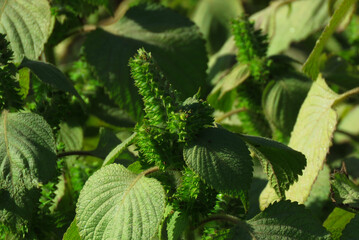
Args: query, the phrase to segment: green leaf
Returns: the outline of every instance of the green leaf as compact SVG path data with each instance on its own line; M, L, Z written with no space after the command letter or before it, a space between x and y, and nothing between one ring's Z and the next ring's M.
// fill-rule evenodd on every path
M102 165L103 166L113 163L118 156L124 151L126 150L128 146L130 146L133 142L137 134L138 133L134 133L124 141L115 147L106 157Z
M18 224L23 224L22 219L30 219L36 212L36 203L39 201L40 185L44 184L53 179L56 175L56 154L55 141L50 127L41 116L31 113L10 113L3 111L0 118L0 164L1 168L0 175L0 199L0 216L1 222L6 224L13 228L23 228Z
M43 50L46 42L52 31L53 23L51 15L50 6L47 0L38 0L34 1L24 0L0 0L0 32L8 35L7 38L10 42L11 49L14 51L14 61L19 64L25 55L28 59L37 59Z
M339 240L341 235L342 235L342 232L346 226L356 214L352 213L340 208L334 208L334 209L327 218L324 222L323 225L331 234L332 239L335 240Z
M320 37L317 41L315 46L310 55L304 64L302 69L304 73L305 73L313 79L316 79L319 73L319 62L320 64L319 58L322 51L326 43L330 37L334 32L341 21L345 18L351 7L357 0L346 0L341 2L340 6L335 11L328 24L325 28Z
M359 214L356 214L354 218L349 222L345 228L342 234L342 236L341 240L353 240L358 238L359 234Z
M65 145L65 150L68 151L77 151L82 149L83 145L83 131L82 127L78 124L71 122L61 122L60 125L59 138L58 142L63 142Z
M22 62L20 66L20 68L25 67L29 68L42 82L49 84L57 89L67 92L77 97L83 108L86 105L79 94L74 87L71 81L56 67L48 63L37 61L30 60L25 57Z
M100 138L97 146L95 150L90 151L90 153L102 159L105 159L108 154L119 144L121 143L121 140L117 137L113 131L103 127L101 128L100 129Z
M184 97L189 97L194 95L200 86L205 92L206 80L207 57L205 49L205 43L197 27L187 19L169 9L160 6L152 5L140 5L130 9L122 19L114 24L106 27L107 32L102 29L97 29L89 34L84 44L84 52L87 60L94 68L97 74L112 98L124 109L128 111L134 116L139 116L139 109L142 109L137 91L129 74L128 62L129 58L133 56L139 48L144 47L147 51L151 52L163 72L175 89L182 93Z
M290 185L298 180L298 175L301 175L303 170L306 165L306 161L305 156L301 153L290 148L283 144L266 138L258 137L253 136L241 135L241 137L248 145L250 150L257 156L260 161L264 170L268 177L270 185L275 189L277 195L281 198L285 198L285 190L288 190Z
M104 167L93 174L86 183L80 194L77 206L77 224L80 231L80 235L84 240L91 239L139 239L147 240L152 238L156 232L162 218L165 207L165 193L163 188L157 180L150 178L146 178L145 174L150 173L150 169L138 175L131 172L120 165L113 164Z
M79 233L79 230L76 223L76 219L74 219L68 228L63 237L63 240L81 240Z
M337 204L344 205L348 208L356 211L359 212L359 186L356 185L350 180L348 178L345 174L337 173L334 176L334 178L331 182L331 184L334 195L333 197Z
M297 203L288 201L281 201L269 206L267 209L245 223L243 221L231 230L232 238L229 239L252 240L262 240L269 239L273 240L290 239L316 240L329 238L328 234L325 229L321 224L319 220L315 219L308 210L307 211L303 205L298 205Z
M220 128L204 128L198 135L196 139L188 144L184 149L184 157L186 164L206 182L219 192L236 195L249 189L252 180L253 170L253 163L246 145L239 136L224 129Z
M171 240L179 240L182 235L187 227L189 222L187 214L176 211L171 217L167 225L167 229L168 239Z
M274 80L267 85L263 93L262 100L262 104L265 115L271 126L273 130L278 130L282 132L285 136L290 136L291 131L292 131L300 108L310 88L311 82L306 78L301 75L297 74L291 74L282 78Z
M286 198L300 203L304 203L310 194L312 187L326 159L327 154L332 141L332 137L337 121L337 112L332 108L333 104L337 99L338 95L332 91L320 76L313 84L299 112L297 120L288 146L303 153L306 157L307 161L307 166L304 170L302 176L300 176L297 182L292 185L286 193ZM260 196L260 204L262 209L264 208L277 199L275 192L268 184Z
M329 17L327 5L327 0L316 0L284 1L279 0L271 2L268 7L258 12L251 16L251 20L255 21L257 26L261 28L267 34L270 41L267 55L274 55L281 52L289 47L292 42L297 42L306 39L311 34L316 32L327 23Z

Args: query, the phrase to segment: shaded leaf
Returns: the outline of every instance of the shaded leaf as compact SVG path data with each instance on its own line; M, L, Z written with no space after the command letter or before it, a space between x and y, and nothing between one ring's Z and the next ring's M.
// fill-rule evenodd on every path
M342 204L351 209L355 210L359 213L359 186L356 185L350 180L348 178L345 174L337 173L335 175L334 173L334 178L331 182L332 189L334 194L334 199L337 204Z
M356 239L359 235L359 214L356 214L354 218L348 223L344 230L342 234L342 236L341 240L352 240Z
M184 147L184 157L186 164L208 184L218 191L229 194L238 195L238 194L248 190L252 181L253 163L246 145L242 139L237 135L221 128L204 128L198 135L196 139Z
M91 154L98 157L102 159L105 159L108 154L119 144L121 143L121 140L116 136L114 132L106 128L100 128L100 138L97 146L95 150L90 151Z
M302 174L302 172L306 165L306 161L305 156L301 153L292 149L284 144L265 138L245 135L241 135L241 138L248 144L249 148L259 159L272 187L275 189L277 195L281 198L285 198L285 190L288 190L290 185L298 180L298 176Z
M113 164L104 167L93 174L86 183L80 194L77 206L77 224L80 232L80 236L85 240L90 239L142 239L147 240L152 238L156 232L162 218L165 207L165 193L163 188L157 180L145 177L146 171L138 175L131 172L120 165Z
M342 235L342 232L346 226L356 214L352 213L340 208L334 208L334 209L327 218L324 222L323 225L331 234L332 239L335 240L339 240L341 235Z
M60 126L59 137L59 142L63 142L65 145L65 150L68 151L72 151L81 150L83 146L83 131L82 127L78 124L71 122L63 122L58 126Z
M167 225L167 229L168 239L171 240L179 240L182 235L187 227L189 222L187 214L176 211L171 217Z
M76 223L76 219L74 219L66 231L63 237L63 240L81 240L79 233L79 230Z
M47 0L38 0L34 1L24 0L0 0L0 32L6 34L10 44L11 48L14 52L14 61L19 64L25 55L28 59L37 59L43 50L46 42L52 31L53 23L51 15L50 6Z

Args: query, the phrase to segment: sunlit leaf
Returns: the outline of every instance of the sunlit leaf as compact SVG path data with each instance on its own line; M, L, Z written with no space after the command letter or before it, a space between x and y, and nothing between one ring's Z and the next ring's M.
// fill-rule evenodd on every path
M63 240L81 240L79 233L79 231L76 223L76 219L75 218L68 228L63 237Z
M355 214L351 212L349 212L340 208L334 208L334 210L332 211L324 222L323 225L331 234L332 239L335 240L339 240L341 235L342 235L342 232L348 223L354 218Z

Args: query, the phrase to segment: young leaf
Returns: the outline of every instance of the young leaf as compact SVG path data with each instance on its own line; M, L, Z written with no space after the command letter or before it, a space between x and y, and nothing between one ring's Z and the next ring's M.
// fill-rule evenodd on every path
M265 138L245 135L241 135L241 138L248 144L249 148L258 158L263 166L264 170L268 177L270 185L275 189L277 195L281 198L285 198L285 191L289 189L289 186L298 180L298 176L301 175L303 170L306 165L306 161L305 156L301 153L290 148L285 145L275 141Z
M87 38L84 45L84 50L87 61L93 66L101 81L111 96L120 106L128 111L134 116L138 116L141 108L140 99L131 79L129 74L128 63L129 58L133 56L139 48L143 47L153 55L167 78L174 88L180 91L184 97L189 97L196 93L199 87L205 87L207 55L205 49L205 43L197 27L187 19L169 9L160 6L152 5L140 5L130 9L122 19L116 23L107 27L106 30L98 29L90 33Z
M76 219L74 219L68 228L63 237L63 240L81 240L79 233L79 230L76 223Z
M335 240L339 240L343 230L346 226L351 220L351 219L355 217L355 214L353 213L340 208L334 208L334 209L327 218L324 222L323 225L331 234L332 239Z
M46 42L52 31L53 23L51 15L50 6L47 0L38 0L34 1L22 0L7 0L5 1L0 1L0 33L7 33L7 37L10 42L11 48L14 52L14 60L16 63L20 63L24 56L25 56L31 59L37 59L43 50Z
M332 137L337 121L337 116L336 111L332 108L333 104L338 97L339 96L335 93L326 85L325 80L320 77L313 84L299 112L297 121L294 127L290 141L288 146L303 153L306 157L307 161L307 165L297 182L290 186L289 190L286 193L286 198L300 203L304 203L308 197L319 172L323 167L325 161L325 157L331 144ZM275 192L268 185L261 195L260 204L262 209L269 205L273 201L276 199Z
M208 184L218 191L229 194L236 195L249 189L252 180L253 170L253 163L246 145L239 136L224 129L220 128L205 128L198 134L197 138L186 146L183 151L184 157L186 164L204 180Z
M179 240L182 234L188 226L188 222L189 223L187 214L176 211L171 217L167 225L167 229L168 239L171 240Z
M354 218L348 223L344 230L342 234L341 240L350 240L357 239L359 235L359 214L356 214Z
M351 7L357 0L346 0L341 2L340 6L337 8L325 29L324 30L321 35L310 55L306 61L303 66L303 72L305 73L313 79L316 79L319 73L319 62L320 64L319 58L322 51L325 45L329 38L334 32L342 20L346 17L347 13L351 8Z
M141 239L146 240L152 238L156 232L160 223L165 207L165 193L163 188L157 180L144 177L153 170L150 169L137 175L120 165L113 164L104 167L97 171L89 178L81 192L77 206L77 224L80 232L80 236L85 240L90 239Z
M73 95L77 97L83 107L85 106L85 102L84 102L79 94L76 90L71 82L59 69L52 65L48 63L37 61L30 60L25 57L22 62L20 66L20 68L25 67L30 68L32 72L36 74L39 79L45 83L49 84L54 87L65 92L68 92Z
M23 219L29 219L36 211L36 204L38 201L39 185L47 182L56 176L56 154L55 141L50 126L45 122L43 118L35 114L29 113L10 113L3 111L0 118L0 164L1 168L0 179L1 198L0 205L0 219L5 223L13 227Z
M334 195L333 197L337 204L343 204L347 206L349 209L357 210L355 211L359 212L359 186L355 185L346 175L338 173L334 174L334 178L331 182L331 184Z
M301 239L310 240L329 239L328 233L318 220L314 218L308 210L306 210L304 206L290 201L281 201L269 206L267 209L245 223L242 222L231 230L232 237L230 239L250 240L251 239L256 240L275 239L279 240L284 239Z

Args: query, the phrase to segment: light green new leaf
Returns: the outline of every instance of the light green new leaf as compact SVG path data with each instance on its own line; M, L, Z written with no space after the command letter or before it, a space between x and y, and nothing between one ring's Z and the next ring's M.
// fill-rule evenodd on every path
M188 226L188 222L189 223L187 214L176 211L171 217L167 225L167 235L169 240L177 240L181 237L185 230Z
M14 52L14 61L19 64L25 55L28 59L37 59L43 50L44 49L44 45L47 41L52 31L53 23L51 15L50 6L47 0L38 0L34 1L30 0L0 0L0 32L6 34L10 44L11 48Z
M297 120L288 146L304 154L307 160L307 165L297 182L292 185L286 193L286 198L300 203L304 203L310 194L312 187L319 173L322 168L331 143L332 137L337 121L337 112L332 108L333 104L339 96L329 88L320 76L313 84L299 112ZM260 197L260 206L263 209L277 199L275 191L267 185Z
M76 223L76 219L74 219L68 228L63 237L63 240L81 240L79 233L79 230Z
M25 67L29 68L34 74L36 74L39 79L45 83L49 84L54 87L65 92L68 92L78 98L84 108L85 104L78 92L76 90L72 83L59 69L52 65L48 63L37 61L30 60L26 58L24 58L20 66L20 68Z
M327 4L327 0L314 0L286 1L278 0L272 2L268 7L254 14L250 19L255 21L256 26L260 27L264 32L268 34L269 42L268 55L274 55L279 53L288 48L292 42L297 42L303 40L313 33L317 31L327 23L329 19Z
M331 182L332 189L334 194L334 198L337 204L343 204L350 208L359 212L359 186L356 185L350 180L348 178L345 174L335 173L334 178Z
M77 225L79 229L81 238L85 240L90 239L104 240L111 239L126 239L147 240L152 238L156 232L162 219L165 206L165 193L163 188L157 180L145 177L149 170L137 175L120 165L114 164L103 167L93 174L88 180L80 193L79 199L77 205Z
M248 144L249 148L258 158L269 180L270 185L275 189L277 195L281 198L285 198L285 190L288 190L289 186L298 180L298 176L301 175L303 170L306 165L306 161L305 156L301 153L292 149L284 144L265 138L245 135L241 135L241 138Z
M323 225L331 234L332 239L335 240L339 240L341 235L342 235L342 232L346 226L351 220L355 215L354 213L346 211L346 210L339 208L334 208L334 209L327 218L324 222Z
M10 113L3 111L0 118L0 196L0 221L6 223L12 227L22 221L21 219L29 219L36 211L36 203L38 202L40 185L52 179L56 176L56 152L55 141L50 127L43 118L38 115L30 113Z
M347 13L351 8L351 7L357 0L346 0L341 2L340 6L337 8L330 20L330 21L317 41L315 46L307 60L303 66L303 72L305 73L313 79L316 79L319 73L319 62L320 64L319 58L322 51L325 45L329 38L334 32L341 21L345 18Z
M231 230L232 235L230 239L247 240L265 240L269 239L274 240L291 239L320 240L329 239L328 233L318 220L311 215L310 211L306 210L304 206L290 201L281 201L269 206L267 209L245 223L243 221Z
M359 214L356 214L354 218L348 223L344 230L342 234L341 240L353 240L358 238L359 234Z
M139 48L144 47L147 51L151 52L153 56L173 87L183 94L183 98L192 96L197 92L199 87L206 86L206 80L207 56L205 48L205 43L198 29L191 21L169 9L155 5L140 5L129 9L124 17L116 23L103 29L98 29L88 34L87 38L84 44L84 50L85 56L90 65L92 65L100 80L102 82L112 98L124 109L128 111L132 116L136 116L140 115L141 103L138 95L138 91L134 86L133 81L130 77L128 65L129 58L133 56Z
M249 190L253 174L253 163L248 149L244 141L237 135L222 128L206 128L199 133L196 139L184 147L184 159L189 168L199 175L199 177L218 191L229 194L236 195L245 191Z

